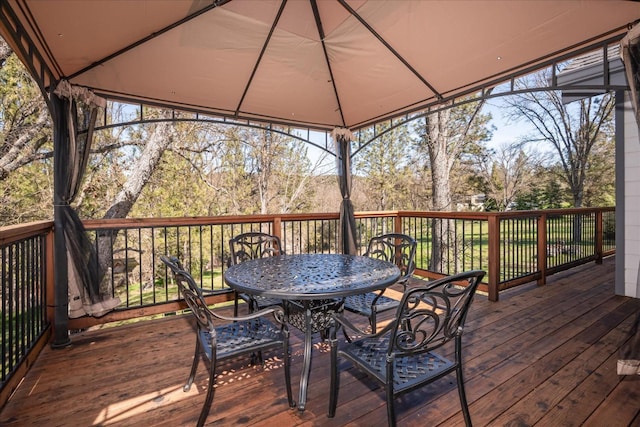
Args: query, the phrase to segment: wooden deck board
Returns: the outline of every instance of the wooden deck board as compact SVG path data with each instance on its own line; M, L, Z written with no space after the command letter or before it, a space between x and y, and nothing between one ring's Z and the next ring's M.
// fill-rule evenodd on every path
M640 378L616 376L617 353L640 306L640 300L615 296L613 290L615 259L610 257L601 265L591 264L555 275L541 288L532 283L501 294L501 301L494 304L479 294L469 315L465 335L465 378L472 419L475 425L564 426L640 426ZM202 364L191 391L184 393L182 387L189 371L194 342L191 320L188 316L172 316L159 320L86 332L73 336L71 347L57 350L46 348L13 396L0 413L0 425L92 426L182 426L194 425L202 404L207 377ZM341 363L341 385L336 418L327 419L329 358L327 345L318 342L315 346L307 406L304 413L289 409L286 402L282 364L276 352L265 354L265 367L250 366L247 360L239 358L221 364L214 403L207 422L212 425L279 426L386 426L386 405L383 391L346 362ZM401 426L463 426L454 376L399 398L397 402L398 421ZM292 372L293 390L296 397L302 361L302 333L292 328Z

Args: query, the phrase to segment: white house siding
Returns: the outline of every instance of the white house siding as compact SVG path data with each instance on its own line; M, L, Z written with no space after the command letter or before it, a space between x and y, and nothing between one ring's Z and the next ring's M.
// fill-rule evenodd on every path
M623 164L618 163L617 167L622 167L624 175L623 194L623 203L617 203L618 208L623 208L623 221L624 239L623 250L618 253L618 262L624 259L624 282L623 295L640 298L640 279L639 275L640 257L640 140L638 132L638 126L635 120L630 99L629 93L625 91L624 106L624 149ZM621 291L622 286L616 286L617 294Z

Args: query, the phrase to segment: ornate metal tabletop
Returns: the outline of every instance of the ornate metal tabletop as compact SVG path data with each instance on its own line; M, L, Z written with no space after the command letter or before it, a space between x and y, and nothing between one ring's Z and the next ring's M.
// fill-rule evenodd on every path
M224 278L226 283L236 291L286 300L315 300L348 296L385 288L399 279L400 271L393 263L362 256L334 254L302 254L300 255L287 255L255 259L232 266L225 271Z

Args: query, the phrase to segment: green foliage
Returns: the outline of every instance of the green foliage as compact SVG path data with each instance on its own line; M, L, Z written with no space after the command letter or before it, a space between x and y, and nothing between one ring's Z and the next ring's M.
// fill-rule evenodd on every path
M484 204L485 210L505 211L513 208L517 197L527 190L535 180L534 171L539 162L536 154L527 152L519 144L504 144L495 149L484 149L473 155L473 167L478 171L474 179L474 183L480 191L486 195L487 200Z
M378 139L364 147L358 156L354 165L354 173L365 178L366 184L363 189L366 195L367 205L358 208L361 209L374 211L404 209L407 205L408 182L406 178L412 175L411 169L407 161L411 141L407 126L401 126L391 130L386 126L377 126L376 131L380 133L384 132ZM369 139L370 134L366 134L365 139Z
M520 193L516 198L514 209L519 210L548 209L557 209L571 206L571 201L569 192L563 189L559 181L552 178L554 175L547 171L546 175L537 174L541 178L532 182L528 191Z
M499 211L501 210L495 198L487 198L484 203L483 205L484 207L484 211L491 212L495 211Z
M53 219L53 209L52 205L53 195L53 178L51 162L44 161L24 166L18 171L9 175L6 179L0 181L0 226L16 224L40 220Z
M594 147L592 151L591 157L586 169L583 206L587 207L610 206L615 206L615 143L613 131L607 128L607 131L600 140ZM611 126L611 121L606 123Z
M139 217L242 215L269 212L305 211L309 209L313 194L306 184L310 176L310 162L303 144L277 133L256 129L200 123L176 122L174 126L173 142L154 172L148 179L130 214ZM109 205L130 174L130 165L138 160L150 125L146 125L117 130L109 129L96 134L96 155L92 156L86 179L81 207L84 217L100 217L108 209ZM144 115L154 115L154 109L147 109Z
M0 39L0 51L8 53L0 58L0 226L36 220L52 218L52 199L51 134L49 117L45 104L37 86L19 60Z
M609 241L614 242L615 238L615 230L616 228L615 215L607 215L603 217L603 237L605 241Z
M209 206L214 200L198 173L192 169L187 161L173 152L165 152L160 165L151 176L132 211L130 216L137 217L175 217L206 216L209 211Z
M7 139L5 133L9 130L14 129L16 124L24 125L33 124L37 114L37 110L43 107L41 95L38 88L16 55L11 54L0 67L0 123L2 126L2 141L6 143Z
M248 163L246 149L238 127L228 127L222 130L223 144L219 154L219 158L214 160L205 171L203 176L207 184L217 195L210 205L209 211L215 215L238 215L254 213L258 212L255 187L256 183L252 182L250 169L246 167Z

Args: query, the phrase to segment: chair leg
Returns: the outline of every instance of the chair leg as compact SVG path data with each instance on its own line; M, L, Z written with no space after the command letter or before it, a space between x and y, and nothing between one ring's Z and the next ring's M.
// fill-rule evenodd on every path
M319 331L320 337L323 342L329 339L329 328L327 328Z
M457 380L459 397L461 404L464 419L466 427L471 427L472 425L468 404L466 397L462 368L462 364L458 362L458 366L456 370L456 374Z
M234 291L234 317L237 317L238 315L239 296L237 291Z
M210 410L214 396L215 390L214 384L215 380L215 371L216 369L215 354L209 364L210 365L209 376L209 381L207 389L207 394L197 423L197 427L201 427L204 426L206 420L210 411Z
M183 391L189 391L194 380L196 373L200 357L201 357L201 347L200 340L196 337L196 344L194 353L194 357L190 374L186 383L183 387Z
M351 343L352 341L351 337L349 336L346 330L346 328L342 328L344 337L347 342Z
M371 329L371 333L374 334L377 332L377 319L375 307L372 307L372 310L371 315L369 320L370 320Z
M289 347L289 331L285 329L284 333L285 337L284 344L284 363L285 379L287 395L289 406L292 408L296 406L292 396L291 377L290 371L291 359L291 355Z
M463 374L462 351L462 338L460 334L458 334L455 339L455 361L457 365L456 370L456 374L458 389L459 397L466 426L471 427L472 425L471 419L469 411L468 404L466 397Z
M387 408L388 422L388 427L396 427L395 405L394 407L395 400L394 395L393 382L392 378L387 380L388 383L386 387Z
M339 389L339 374L337 364L337 339L334 335L330 341L330 345L331 349L330 354L330 391L328 413L328 418L333 418L335 415L337 404L337 397Z

